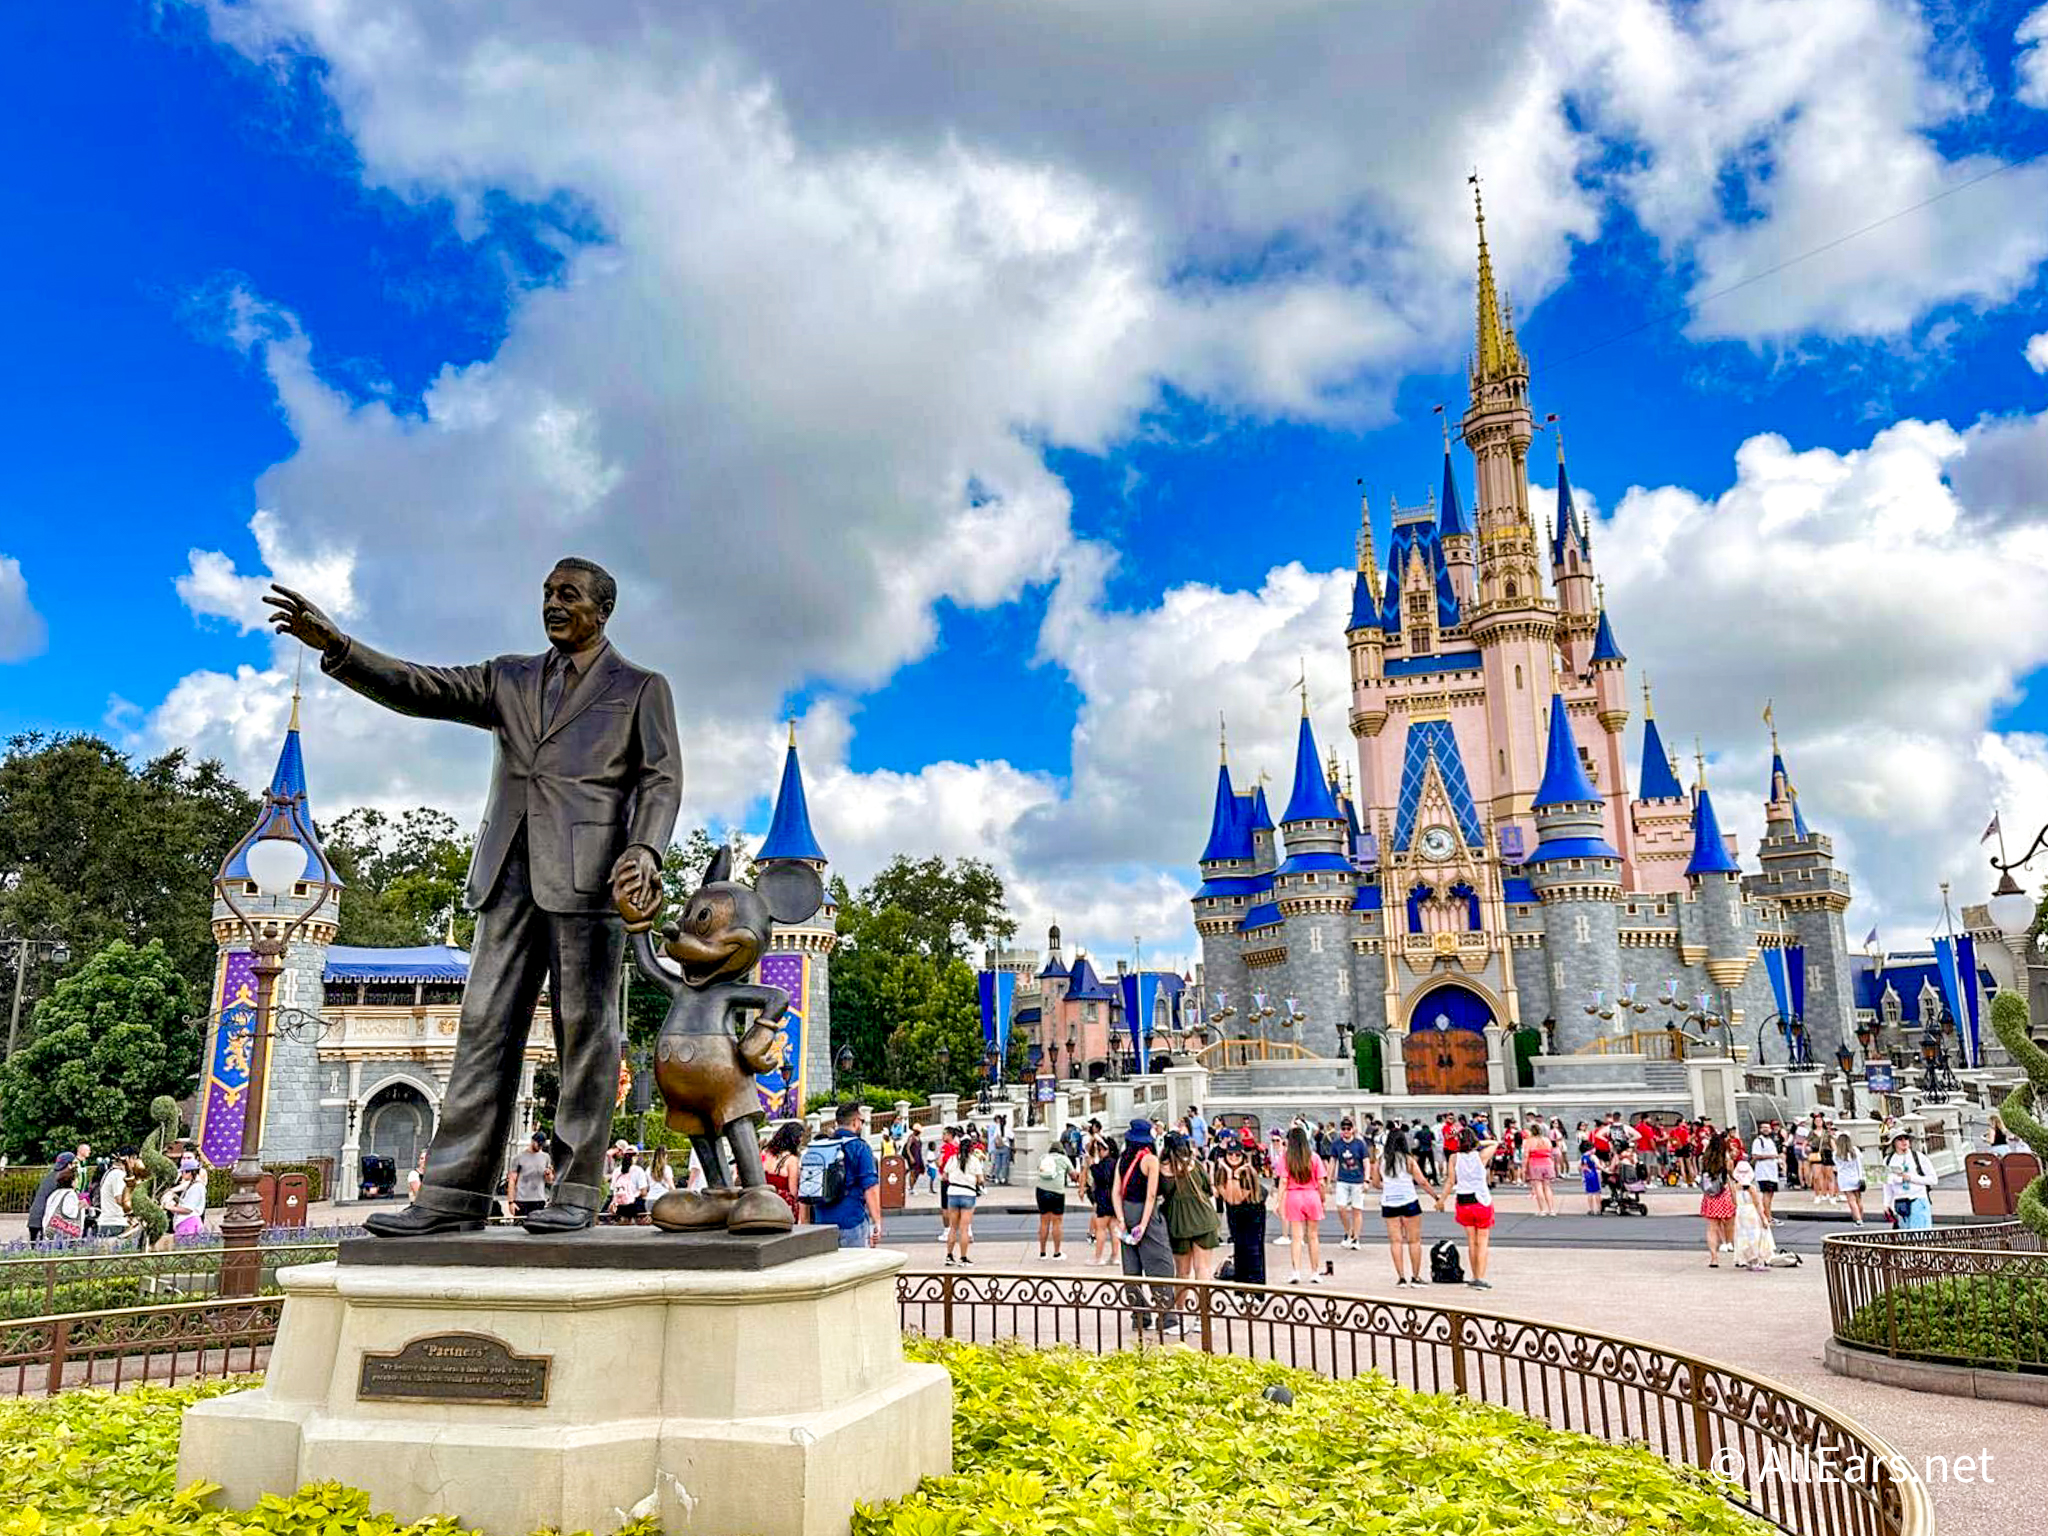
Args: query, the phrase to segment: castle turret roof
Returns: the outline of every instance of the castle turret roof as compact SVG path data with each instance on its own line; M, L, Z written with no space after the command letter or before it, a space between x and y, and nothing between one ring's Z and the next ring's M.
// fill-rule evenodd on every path
M1532 809L1567 804L1602 803L1602 798L1587 775L1570 727L1565 702L1561 694L1553 694L1545 773L1532 803Z
M1440 538L1472 535L1473 529L1469 516L1464 509L1455 478L1451 451L1447 446L1444 456L1442 493L1439 501L1437 530Z
M1201 856L1201 861L1250 860L1253 856L1251 826L1239 815L1238 802L1225 764L1219 764L1216 795L1208 841Z
M1646 801L1651 800L1677 799L1683 796L1684 790L1672 768L1654 716L1645 718L1639 788L1639 798Z
M1607 612L1603 605L1599 613L1595 642L1589 659L1593 662L1625 662L1626 658L1616 642Z
M1564 565L1567 547L1575 542L1583 555L1589 547L1585 530L1578 517L1566 468L1560 456L1557 473L1555 524L1553 530L1552 560L1554 568Z
M308 831L296 839L306 851L306 863L303 878L312 881L328 878L320 846L311 831L315 824L308 793L298 721L299 702L295 693L289 724L272 777L267 787L270 796L300 800L300 814ZM236 856L224 872L228 877L246 880L249 876L245 850ZM337 884L343 883L337 870L332 877Z
M1727 847L1707 788L1703 781L1697 790L1694 807L1694 847L1685 873L1689 876L1711 873L1739 874L1739 866Z
M1362 571L1355 574L1353 598L1348 630L1377 630L1383 628L1379 608L1379 597L1366 573Z
M794 731L792 726L776 803L767 834L755 858L761 860L789 859L824 863L826 858L811 829Z
M1314 820L1342 820L1341 816L1322 771L1309 717L1304 711L1299 724L1297 759L1289 803L1283 818L1283 824Z
M1767 795L1767 803L1777 800L1781 781L1786 796L1791 802L1795 832L1798 837L1804 838L1809 835L1798 800L1798 796L1775 740L1774 734L1770 789Z
M1268 805L1263 784L1257 785L1251 798L1250 827L1253 832L1271 832L1275 826Z

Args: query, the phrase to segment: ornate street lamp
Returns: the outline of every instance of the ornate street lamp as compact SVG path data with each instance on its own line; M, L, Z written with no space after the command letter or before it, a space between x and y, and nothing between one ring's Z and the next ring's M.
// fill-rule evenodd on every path
M841 1047L835 1058L835 1068L837 1084L844 1092L851 1093L856 1083L854 1074L855 1062L855 1054L850 1044Z
M69 963L72 954L67 941L60 939L37 939L21 937L9 941L14 949L14 981L6 1043L6 1056L11 1057L16 1049L19 1021L28 962L38 952L45 952L53 964L61 966Z
M258 1248L265 1226L260 1190L260 1157L269 1048L276 981L291 943L338 895L339 882L314 833L303 795L267 789L256 825L232 848L214 878L216 896L232 917L250 948L256 995L243 1100L240 1143L232 1175L233 1189L223 1212L220 1294L229 1297L254 1295L259 1287L261 1263ZM250 912L239 899L251 884L259 897L274 902L296 897L310 900L297 914ZM319 878L308 878L308 850L319 862Z
M1847 1118L1856 1118L1854 1087L1852 1074L1855 1058L1852 1050L1845 1041L1836 1050L1836 1061L1842 1076L1844 1096L1844 1109Z

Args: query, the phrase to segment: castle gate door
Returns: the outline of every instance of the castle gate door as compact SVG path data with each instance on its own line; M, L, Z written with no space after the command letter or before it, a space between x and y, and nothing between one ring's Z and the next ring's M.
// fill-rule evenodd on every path
M1483 1032L1492 1012L1483 998L1468 989L1454 984L1433 988L1418 1001L1411 1017L1411 1028L1402 1045L1408 1093L1419 1095L1484 1095L1488 1090L1486 1039Z

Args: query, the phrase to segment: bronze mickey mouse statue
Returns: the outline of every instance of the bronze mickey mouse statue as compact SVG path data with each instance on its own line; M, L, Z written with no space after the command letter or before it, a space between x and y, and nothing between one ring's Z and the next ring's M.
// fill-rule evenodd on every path
M740 1234L787 1231L795 1224L789 1205L766 1183L756 1126L765 1119L754 1078L779 1062L780 1024L790 1000L784 989L745 981L768 942L772 923L796 924L816 913L825 895L818 873L805 863L777 861L760 865L753 887L732 878L731 850L719 848L677 922L663 929L663 952L680 967L680 975L660 963L650 937L661 906L641 912L619 898L638 969L672 998L656 1043L656 1075L670 1128L687 1135L708 1187L700 1192L674 1190L656 1200L649 1213L652 1224L670 1231L729 1230ZM732 1188L716 1143L722 1135L730 1149L740 1185Z

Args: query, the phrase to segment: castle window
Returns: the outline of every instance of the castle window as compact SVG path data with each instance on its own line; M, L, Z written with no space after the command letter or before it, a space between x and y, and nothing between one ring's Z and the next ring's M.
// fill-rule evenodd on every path
M1504 748L1497 749L1497 753L1499 772L1504 775L1506 771L1505 756Z
M1514 580L1510 579L1506 582L1505 589L1505 595L1507 599L1512 600L1518 598L1518 587Z
M1519 690L1524 687L1523 670L1521 666L1517 664L1514 669L1514 681L1515 687Z

